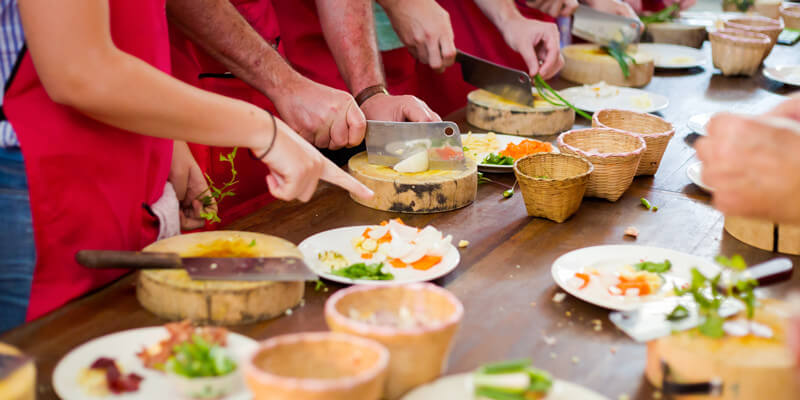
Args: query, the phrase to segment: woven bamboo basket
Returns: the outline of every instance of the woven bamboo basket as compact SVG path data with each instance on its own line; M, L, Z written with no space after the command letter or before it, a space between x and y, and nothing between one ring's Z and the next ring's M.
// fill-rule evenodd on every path
M595 168L589 161L576 155L551 153L538 153L521 158L515 162L514 171L520 186L527 211L529 216L546 218L559 223L563 222L575 213L579 208L585 193L590 176Z
M741 30L765 34L770 38L770 45L763 55L762 61L767 57L776 43L780 33L784 30L784 25L782 21L761 16L751 15L735 18L724 21L724 27L730 29Z
M712 58L714 66L720 69L724 75L753 75L758 69L769 50L771 46L769 37L765 34L755 32L729 29L722 29L709 34L712 50Z
M646 149L646 143L642 138L633 134L610 128L590 128L569 131L560 135L558 139L558 147L562 153L578 155L585 158L593 164L594 168L587 185L585 196L603 198L613 202L619 199L629 187L636 173L642 156Z
M800 4L792 4L784 3L780 8L780 14L785 27L789 29L800 30Z
M658 169L664 153L675 132L673 125L658 116L650 114L624 110L610 109L605 109L594 113L592 121L592 127L599 128L611 128L620 130L640 136L645 140L646 147L635 176L650 175L655 175Z

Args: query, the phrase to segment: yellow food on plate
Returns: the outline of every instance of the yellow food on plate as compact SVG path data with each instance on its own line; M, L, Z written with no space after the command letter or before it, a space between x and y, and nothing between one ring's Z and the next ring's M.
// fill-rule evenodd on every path
M479 136L474 136L470 131L466 136L462 138L462 144L464 148L465 155L476 162L480 162L485 154L496 152L502 149L502 145L494 132L490 132L485 135Z
M642 109L650 109L653 105L652 99L649 95L645 93L645 94L634 96L631 99L632 105L637 108Z

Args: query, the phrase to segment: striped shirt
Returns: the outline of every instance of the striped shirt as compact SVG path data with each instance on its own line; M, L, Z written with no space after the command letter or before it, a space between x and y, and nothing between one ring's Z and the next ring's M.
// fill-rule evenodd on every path
M15 65L22 49L25 44L24 34L18 7L17 0L0 0L0 106L2 106L5 88L5 84L11 76ZM8 120L0 121L0 147L4 148L20 146L16 135Z

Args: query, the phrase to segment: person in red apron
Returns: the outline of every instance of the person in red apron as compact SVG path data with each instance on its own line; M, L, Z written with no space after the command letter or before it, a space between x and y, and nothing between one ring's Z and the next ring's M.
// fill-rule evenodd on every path
M329 14L338 19L340 32L331 39L331 46L338 46L343 59L341 69L348 82L335 89L318 84L292 69L279 54L286 41L280 40L278 23L270 0L168 0L168 10L170 15L174 75L190 84L221 94L246 101L276 112L293 128L319 148L336 150L344 145L329 139L335 136L345 109L357 103L347 90L355 95L375 89L383 80L377 53L367 40L358 39L363 33L362 20L346 13L347 4L332 4ZM236 161L240 169L249 173L250 178L243 178L237 186L236 196L228 198L219 206L223 224L244 214L269 201L263 194L263 179L258 179L267 173L262 164L241 156ZM363 111L367 119L431 121L439 119L424 103L407 96L386 96L375 90L370 101L364 100ZM215 180L227 180L230 172L225 164L219 162L219 156L230 150L195 146L195 155L202 160L207 172ZM346 160L351 152L340 151L324 153L335 159ZM303 19L292 20L290 24L304 24ZM334 63L329 66L339 74L339 67ZM350 146L361 143L360 136L355 142L345 143ZM323 40L322 44L327 51L328 46Z
M155 240L164 227L155 216L177 219L178 198L167 181L172 174L174 139L221 146L234 145L248 148L272 168L266 182L275 198L309 200L320 178L344 187L359 196L371 196L370 190L323 157L320 153L280 121L250 104L195 89L169 76L170 59L164 0L112 0L72 1L26 0L2 10L18 12L23 29L16 30L6 18L2 29L24 37L27 51L23 47L13 74L8 75L2 111L7 118L20 147L3 146L5 152L21 151L25 166L36 252L35 269L28 299L15 299L28 304L27 319L37 318L80 295L120 277L125 271L97 271L80 268L75 261L75 253L82 249L137 250ZM0 216L0 232L4 240L18 241L6 235L17 221L5 215ZM165 202L170 208L150 215ZM7 271L0 269L0 282L5 282ZM6 178L0 171L0 183Z

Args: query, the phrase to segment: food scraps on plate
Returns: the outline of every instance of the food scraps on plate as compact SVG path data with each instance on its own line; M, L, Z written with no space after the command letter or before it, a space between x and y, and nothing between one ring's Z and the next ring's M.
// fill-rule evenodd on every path
M575 273L574 278L570 281L577 289L591 291L597 293L603 293L615 297L642 297L658 293L664 285L665 281L661 274L668 272L671 268L671 263L668 259L660 263L656 262L645 261L632 265L627 265L615 271L602 271L596 268L589 268Z

